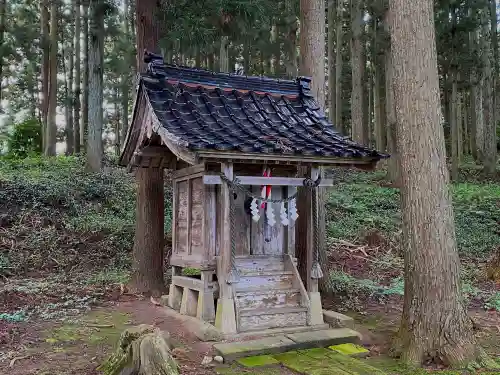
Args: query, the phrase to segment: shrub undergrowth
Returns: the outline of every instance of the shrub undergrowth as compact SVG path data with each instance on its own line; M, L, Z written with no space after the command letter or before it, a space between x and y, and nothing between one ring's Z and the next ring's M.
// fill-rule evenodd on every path
M331 189L327 208L328 236L353 241L362 237L365 233L376 230L391 239L401 228L401 219L399 190L394 188L382 186L379 182L383 173L379 171L373 173L343 174L339 182ZM461 183L450 185L454 210L458 248L461 255L479 257L487 257L493 249L500 245L499 215L500 205L500 185L488 181L480 183Z
M0 159L0 229L2 233L0 244L0 274L14 275L33 271L61 269L65 271L80 270L90 267L123 267L129 264L128 252L132 248L135 224L135 185L133 176L108 161L101 173L92 173L85 171L85 159L76 157L31 157L23 159ZM166 207L165 230L170 231L170 191L166 189L165 203Z

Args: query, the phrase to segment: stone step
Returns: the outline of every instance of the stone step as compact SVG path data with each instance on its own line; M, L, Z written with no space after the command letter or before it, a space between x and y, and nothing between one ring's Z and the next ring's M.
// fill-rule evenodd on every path
M218 354L222 356L227 363L232 362L239 358L259 355L264 354L277 354L300 349L317 348L324 348L331 345L335 345L345 343L359 343L361 335L357 332L346 328L340 328L338 329L319 330L308 332L290 334L276 335L276 336L259 339L239 342L221 343L215 344L214 347Z
M300 306L301 297L299 289L264 289L258 288L258 290L242 291L236 292L236 307L239 309L254 309L278 307L284 306L289 307L296 307Z
M275 328L304 326L307 324L307 313L308 311L306 307L275 307L273 308L251 309L242 309L238 311L238 328L239 332L246 332L254 330L272 329Z
M272 272L267 272L263 274L256 273L252 273L247 275L242 275L239 281L235 284L235 292L248 291L249 288L253 288L278 289L287 289L292 288L293 274L292 272L280 271L274 271Z

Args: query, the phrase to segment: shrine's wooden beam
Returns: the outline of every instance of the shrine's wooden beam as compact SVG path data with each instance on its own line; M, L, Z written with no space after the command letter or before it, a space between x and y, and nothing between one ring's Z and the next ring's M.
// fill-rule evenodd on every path
M304 180L303 178L281 177L269 177L247 176L235 176L239 180L241 185L260 186L260 185L277 186L297 186L295 187L303 186ZM204 184L209 185L218 185L222 184L222 180L220 176L216 175L204 175L203 180ZM319 186L323 187L334 186L334 179L322 179Z

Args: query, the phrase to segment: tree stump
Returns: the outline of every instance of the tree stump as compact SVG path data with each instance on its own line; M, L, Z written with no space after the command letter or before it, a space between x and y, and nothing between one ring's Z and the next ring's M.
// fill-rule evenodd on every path
M102 371L104 375L179 375L179 370L178 365L171 354L172 347L169 334L149 325L140 325L125 330L121 335L116 350L98 370Z

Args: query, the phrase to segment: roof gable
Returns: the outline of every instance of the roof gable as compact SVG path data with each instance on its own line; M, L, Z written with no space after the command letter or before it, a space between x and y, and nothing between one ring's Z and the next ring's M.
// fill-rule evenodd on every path
M166 65L162 61L155 59L149 64L149 71L140 77L140 89L143 93L156 123L156 129L167 145L172 142L194 153L213 152L229 152L251 154L266 154L271 161L275 157L296 156L323 158L341 158L370 160L374 162L386 156L356 143L336 131L310 92L310 79L302 77L295 80L280 80L261 77L251 77L222 73L215 73L204 70Z

